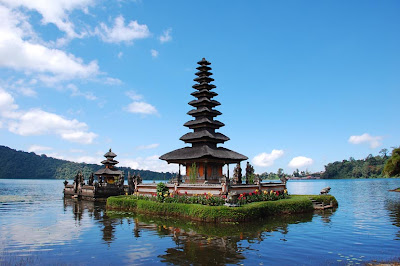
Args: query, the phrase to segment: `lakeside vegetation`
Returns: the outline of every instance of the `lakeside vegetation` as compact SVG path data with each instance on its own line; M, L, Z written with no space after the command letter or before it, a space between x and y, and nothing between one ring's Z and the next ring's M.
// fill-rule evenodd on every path
M81 163L77 163L53 158L45 155L38 155L32 152L18 151L5 146L0 146L0 160L2 163L2 167L0 167L0 178L31 179L73 179L78 171L82 171L86 180L92 172L94 172L103 167L102 165ZM162 173L145 170L132 169L128 167L117 167L122 171L124 171L126 178L128 175L128 170L131 174L134 172L141 175L142 179L147 180L169 180L174 175L171 173Z
M212 206L197 204L173 203L168 203L141 199L137 199L131 196L123 196L109 197L107 200L107 210L113 210L165 216L175 216L192 219L192 220L210 222L230 222L249 221L275 215L279 215L310 212L314 210L311 199L314 199L326 202L332 202L334 206L338 206L336 199L330 195L294 195L289 198L272 201L263 201L250 203L239 207L216 206Z

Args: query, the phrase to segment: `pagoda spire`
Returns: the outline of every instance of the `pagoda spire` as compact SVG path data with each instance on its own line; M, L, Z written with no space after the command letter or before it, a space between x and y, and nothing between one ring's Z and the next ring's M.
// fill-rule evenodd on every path
M214 148L219 143L223 143L230 138L220 133L214 131L224 126L224 123L213 119L223 113L213 108L220 105L220 103L212 98L218 95L218 94L212 91L216 86L210 83L215 80L209 76L212 76L210 64L204 57L201 61L197 62L199 66L195 69L199 70L195 74L197 77L193 80L198 83L192 86L196 90L192 95L198 99L196 99L189 102L189 105L193 106L195 109L190 110L187 114L191 115L194 119L184 124L184 126L188 127L194 131L183 135L180 139L186 143L191 143L193 147L201 145L206 145Z

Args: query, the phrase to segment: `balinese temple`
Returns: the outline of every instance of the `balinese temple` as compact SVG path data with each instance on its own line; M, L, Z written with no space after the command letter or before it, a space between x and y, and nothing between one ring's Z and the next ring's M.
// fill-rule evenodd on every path
M187 113L194 118L183 125L194 131L181 136L180 140L192 145L191 146L172 151L161 156L160 159L167 161L169 163L179 164L179 173L181 164L186 167L186 175L190 177L192 164L195 163L198 170L196 181L198 183L202 183L206 181L210 183L219 183L223 175L222 169L224 165L228 165L228 178L229 176L229 164L235 164L248 159L246 156L222 147L218 147L218 144L222 144L230 139L223 134L215 131L224 126L223 122L214 119L218 116L223 114L214 108L221 104L213 98L219 94L211 90L217 87L210 83L215 80L209 76L212 76L210 64L205 58L198 62L197 73L194 74L199 76L193 80L198 83L192 86L196 91L190 94L197 98L188 103L195 108Z
M113 159L117 156L111 149L103 156L107 159L101 162L105 167L95 172L95 175L98 176L99 181L105 182L109 184L113 184L122 174L122 171L118 170L118 168L114 166L120 162L117 161Z

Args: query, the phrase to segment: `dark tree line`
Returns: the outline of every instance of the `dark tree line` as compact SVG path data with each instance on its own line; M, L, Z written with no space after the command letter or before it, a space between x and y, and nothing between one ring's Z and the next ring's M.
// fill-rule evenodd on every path
M0 160L1 164L0 171L0 178L31 179L72 179L78 171L82 171L85 177L88 178L92 172L94 172L103 167L102 165L78 163L52 158L45 155L36 155L35 153L31 152L18 151L5 146L0 146ZM174 174L168 172L162 173L145 170L137 170L125 167L118 167L120 170L125 172L125 179L128 175L128 170L131 174L134 172L139 173L143 180L167 180L172 178Z
M384 167L389 158L387 155L387 149L382 149L380 153L382 155L373 156L372 154L368 155L365 159L356 160L350 156L349 160L337 161L329 164L325 166L325 172L322 176L322 178L327 179L357 178L382 178L386 176L383 172Z

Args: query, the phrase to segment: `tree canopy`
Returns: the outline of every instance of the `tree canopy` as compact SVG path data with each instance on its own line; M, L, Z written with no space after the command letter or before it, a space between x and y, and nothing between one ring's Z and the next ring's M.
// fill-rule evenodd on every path
M393 149L391 157L388 159L384 167L384 174L390 177L400 176L400 146L399 148L395 148Z

